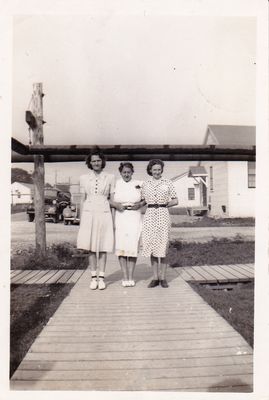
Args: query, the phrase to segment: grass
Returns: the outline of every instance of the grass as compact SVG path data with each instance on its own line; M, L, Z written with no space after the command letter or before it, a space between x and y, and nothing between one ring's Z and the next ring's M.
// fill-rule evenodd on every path
M185 243L179 240L174 240L170 242L167 258L168 264L172 267L180 267L200 265L219 265L243 263L254 263L254 255L255 245L254 241L244 241L239 235L233 239L222 238L220 239L214 239L205 243Z
M29 247L21 250L17 250L13 255L11 259L11 270L22 269L20 270L29 269L33 270L40 269L87 269L88 261L87 257L72 257L77 254L76 248L72 244L65 242L62 243L54 244L47 248L47 251L45 257L43 257L37 252L34 247Z
M11 320L10 333L10 376L12 376L33 342L61 303L63 299L67 296L74 284L53 284L51 285L11 285L11 309L10 316Z
M172 227L230 227L235 226L233 227L248 226L255 226L255 218L214 218L206 216L200 217L189 217L184 219L176 214L171 217L172 221Z
M241 263L254 263L254 253L255 245L254 241L245 241L239 234L235 238L231 239L224 238L218 239L214 239L205 243L194 242L188 243L178 240L174 240L170 242L167 258L168 264L172 267L180 267L200 265L230 264ZM72 257L78 254L75 246L69 243L54 244L47 249L46 257L42 257L32 246L18 251L11 257L11 269L14 270L18 269L22 270L27 269L33 270L40 269L86 269L88 265L88 257Z
M254 282L239 285L232 290L213 290L205 286L194 283L190 286L231 325L241 334L249 344L249 345L253 347L254 321Z

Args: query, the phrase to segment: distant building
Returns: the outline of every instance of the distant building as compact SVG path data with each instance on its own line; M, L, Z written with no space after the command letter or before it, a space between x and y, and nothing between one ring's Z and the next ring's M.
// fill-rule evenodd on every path
M199 162L199 166L203 166L206 170L208 174L208 182L207 201L209 209L209 215L216 217L255 217L255 162L249 161L207 161L205 162ZM255 126L209 125L206 134L204 144L208 145L247 146L255 146Z
M34 185L29 183L13 182L11 185L11 203L12 205L21 204L26 204L31 203L34 195Z
M206 184L207 172L203 166L190 166L189 170L179 175L172 178L172 180L176 190L178 198L178 207L182 208L183 207L187 209L190 214L197 212L207 212L208 209L207 204L207 182Z

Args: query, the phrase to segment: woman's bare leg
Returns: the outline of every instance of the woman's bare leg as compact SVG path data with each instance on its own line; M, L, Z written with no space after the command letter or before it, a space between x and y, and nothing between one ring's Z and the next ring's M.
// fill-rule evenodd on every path
M164 257L162 258L160 258L160 280L165 280L166 278L166 273L167 267L166 258Z
M129 265L129 280L133 281L134 271L136 265L137 259L137 257L129 257L128 263Z
M124 281L128 281L128 276L127 261L127 257L123 256L120 256L118 257L122 272L123 280Z
M97 260L96 253L92 252L90 252L89 255L89 266L91 273L91 277L92 277L90 285L90 288L93 290L97 289L98 285L97 278Z
M100 252L99 255L99 273L98 288L101 289L101 290L106 288L106 285L104 281L105 269L106 269L107 253L105 252Z
M153 278L154 280L158 280L159 279L158 272L158 258L152 255L151 256L151 263L153 270Z

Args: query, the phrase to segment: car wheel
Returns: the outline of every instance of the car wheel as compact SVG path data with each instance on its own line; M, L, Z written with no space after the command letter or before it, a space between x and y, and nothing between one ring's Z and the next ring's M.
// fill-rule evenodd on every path
M36 216L32 214L28 214L28 220L29 222L33 222L35 217Z

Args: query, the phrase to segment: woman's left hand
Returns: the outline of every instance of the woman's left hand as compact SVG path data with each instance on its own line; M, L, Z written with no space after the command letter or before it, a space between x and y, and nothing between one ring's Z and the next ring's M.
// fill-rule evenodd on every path
M141 206L141 202L137 202L133 204L129 209L132 210L138 210Z

